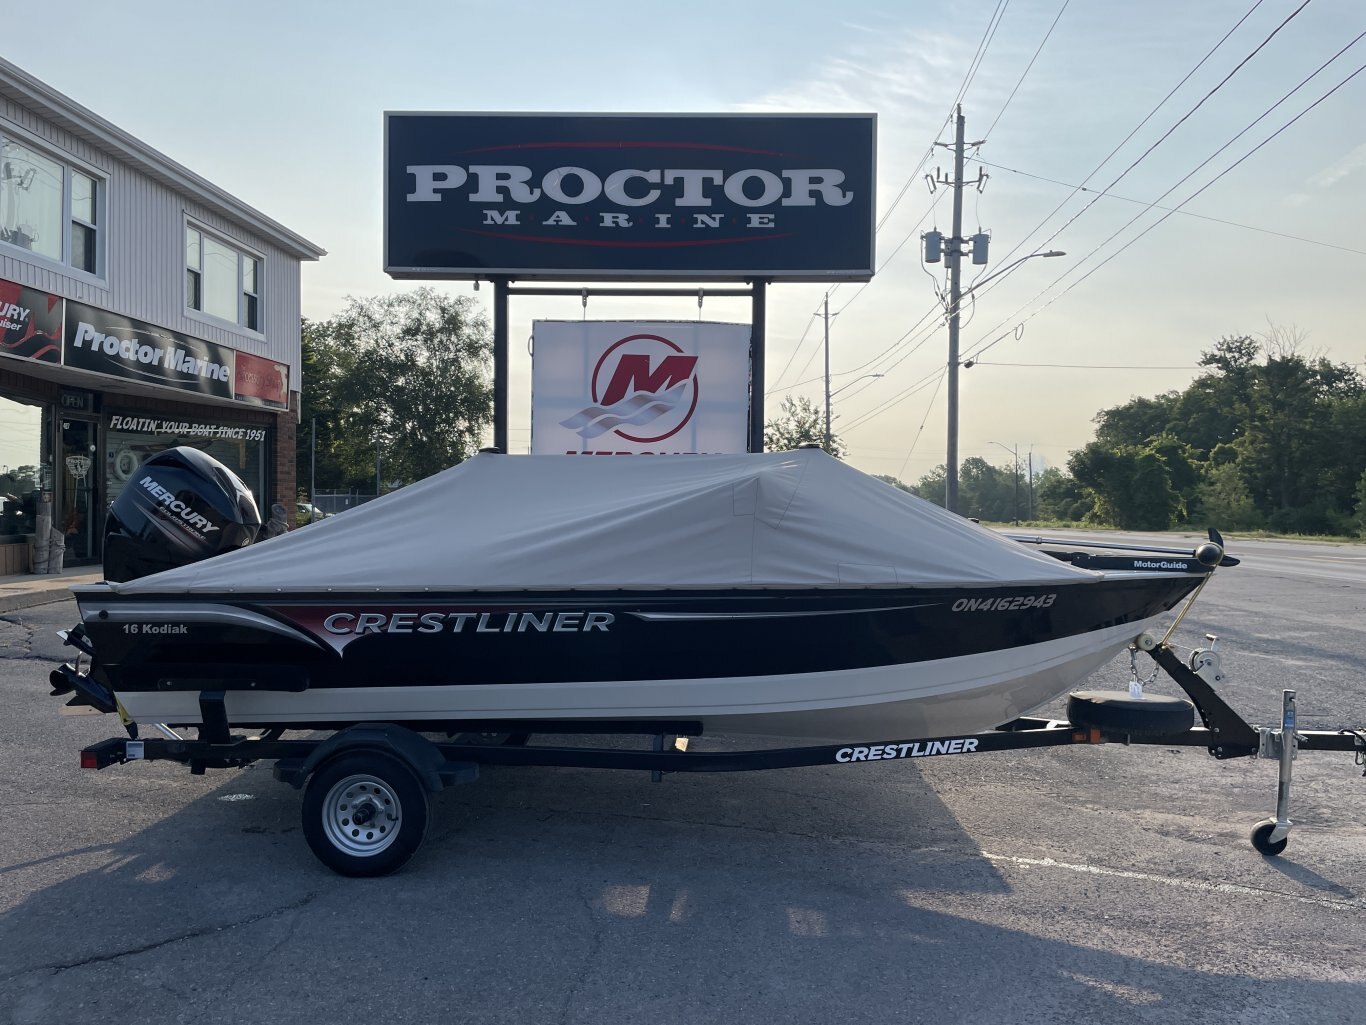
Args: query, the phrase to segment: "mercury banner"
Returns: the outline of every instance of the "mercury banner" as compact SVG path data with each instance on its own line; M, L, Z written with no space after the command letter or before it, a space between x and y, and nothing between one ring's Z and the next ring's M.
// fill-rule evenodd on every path
M63 324L63 298L10 281L0 280L0 354L56 364L60 362Z
M538 321L533 324L532 453L537 454L731 454L747 452L750 373L750 325L702 322Z

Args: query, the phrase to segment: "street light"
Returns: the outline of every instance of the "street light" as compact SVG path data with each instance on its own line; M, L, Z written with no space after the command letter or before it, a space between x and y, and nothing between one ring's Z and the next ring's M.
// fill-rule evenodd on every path
M959 288L959 278L963 240L959 235L960 228L955 224L955 238L944 240L944 249L950 273L948 381L948 438L946 466L946 508L951 512L957 512L958 490L958 381L959 359L959 321L962 295L971 293L1027 260L1037 257L1057 257L1067 255L1063 250L1029 254L1010 263L993 273L975 282L965 290Z
M832 392L828 388L828 378L827 383L825 418L825 448L828 452L832 446L831 409L831 400L842 391L864 379L884 377L882 373L863 374Z
M1014 486L1013 515L1014 525L1019 526L1018 507L1018 473L1019 469L1018 446L1009 447L1000 442L990 441L989 443L1001 447L1013 455L1013 476Z

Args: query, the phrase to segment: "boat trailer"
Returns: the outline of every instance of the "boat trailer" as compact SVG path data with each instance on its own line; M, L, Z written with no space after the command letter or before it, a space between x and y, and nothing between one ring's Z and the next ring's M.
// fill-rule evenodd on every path
M1253 846L1264 855L1276 856L1286 848L1290 829L1289 802L1293 763L1299 750L1354 752L1357 765L1366 767L1366 729L1298 730L1296 724L1296 691L1284 690L1280 726L1260 727L1247 723L1211 686L1223 678L1216 646L1195 650L1185 663L1167 643L1144 634L1131 647L1132 661L1144 650L1190 699L1147 696L1131 692L1077 692L1070 697L1067 721L1023 717L986 732L965 735L727 752L690 751L689 740L701 734L701 723L683 720L636 722L493 721L461 723L451 742L437 742L418 732L458 725L362 723L321 738L283 739L283 727L252 735L234 735L229 729L221 692L202 693L203 724L196 739L187 739L158 724L159 736L140 740L136 723L126 723L130 737L104 740L81 751L81 767L97 769L131 761L173 761L187 765L194 774L274 760L274 778L303 789L303 832L316 856L344 876L380 876L396 870L415 854L427 830L429 795L453 784L476 781L481 766L548 766L648 770L656 781L673 772L726 772L981 754L998 751L1108 743L1206 748L1217 759L1248 757L1276 758L1280 769L1275 815L1258 822L1250 833ZM530 736L649 736L649 749L528 744ZM53 673L59 687L74 670L69 664ZM1193 725L1193 711L1200 713L1201 725Z

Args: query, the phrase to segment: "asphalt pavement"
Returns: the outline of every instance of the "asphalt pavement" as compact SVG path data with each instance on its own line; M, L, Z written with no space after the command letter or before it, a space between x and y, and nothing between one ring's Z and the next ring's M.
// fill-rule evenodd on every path
M750 773L672 776L655 785L644 772L524 768L486 771L482 781L438 795L427 845L401 873L379 880L344 880L320 866L299 835L299 793L272 780L267 766L195 775L162 762L79 770L80 747L118 732L110 717L63 718L44 681L64 652L53 632L74 622L74 602L60 601L0 614L0 692L8 726L0 747L5 829L0 830L0 1023L69 1025L132 1018L144 1023L700 1022L889 1023L1354 1023L1366 1022L1366 781L1350 755L1304 753L1295 766L1290 847L1280 858L1262 858L1246 842L1252 824L1275 809L1275 764L1212 760L1201 750L1111 745ZM1366 548L1233 541L1243 565L1217 573L1176 638L1189 646L1216 632L1230 679L1222 693L1253 722L1276 719L1284 686L1297 688L1302 729L1366 723ZM1122 689L1128 660L1101 671L1092 685ZM745 738L701 738L701 749L742 748Z

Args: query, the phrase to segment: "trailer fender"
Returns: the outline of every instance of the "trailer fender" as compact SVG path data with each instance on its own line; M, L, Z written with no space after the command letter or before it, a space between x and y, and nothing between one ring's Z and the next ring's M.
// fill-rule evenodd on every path
M343 730L322 742L305 757L277 760L273 772L275 778L298 789L302 788L308 777L334 756L366 749L385 752L394 755L410 767L428 792L435 793L450 784L475 781L479 774L477 764L448 762L435 744L412 730L392 724L380 723L363 723Z

